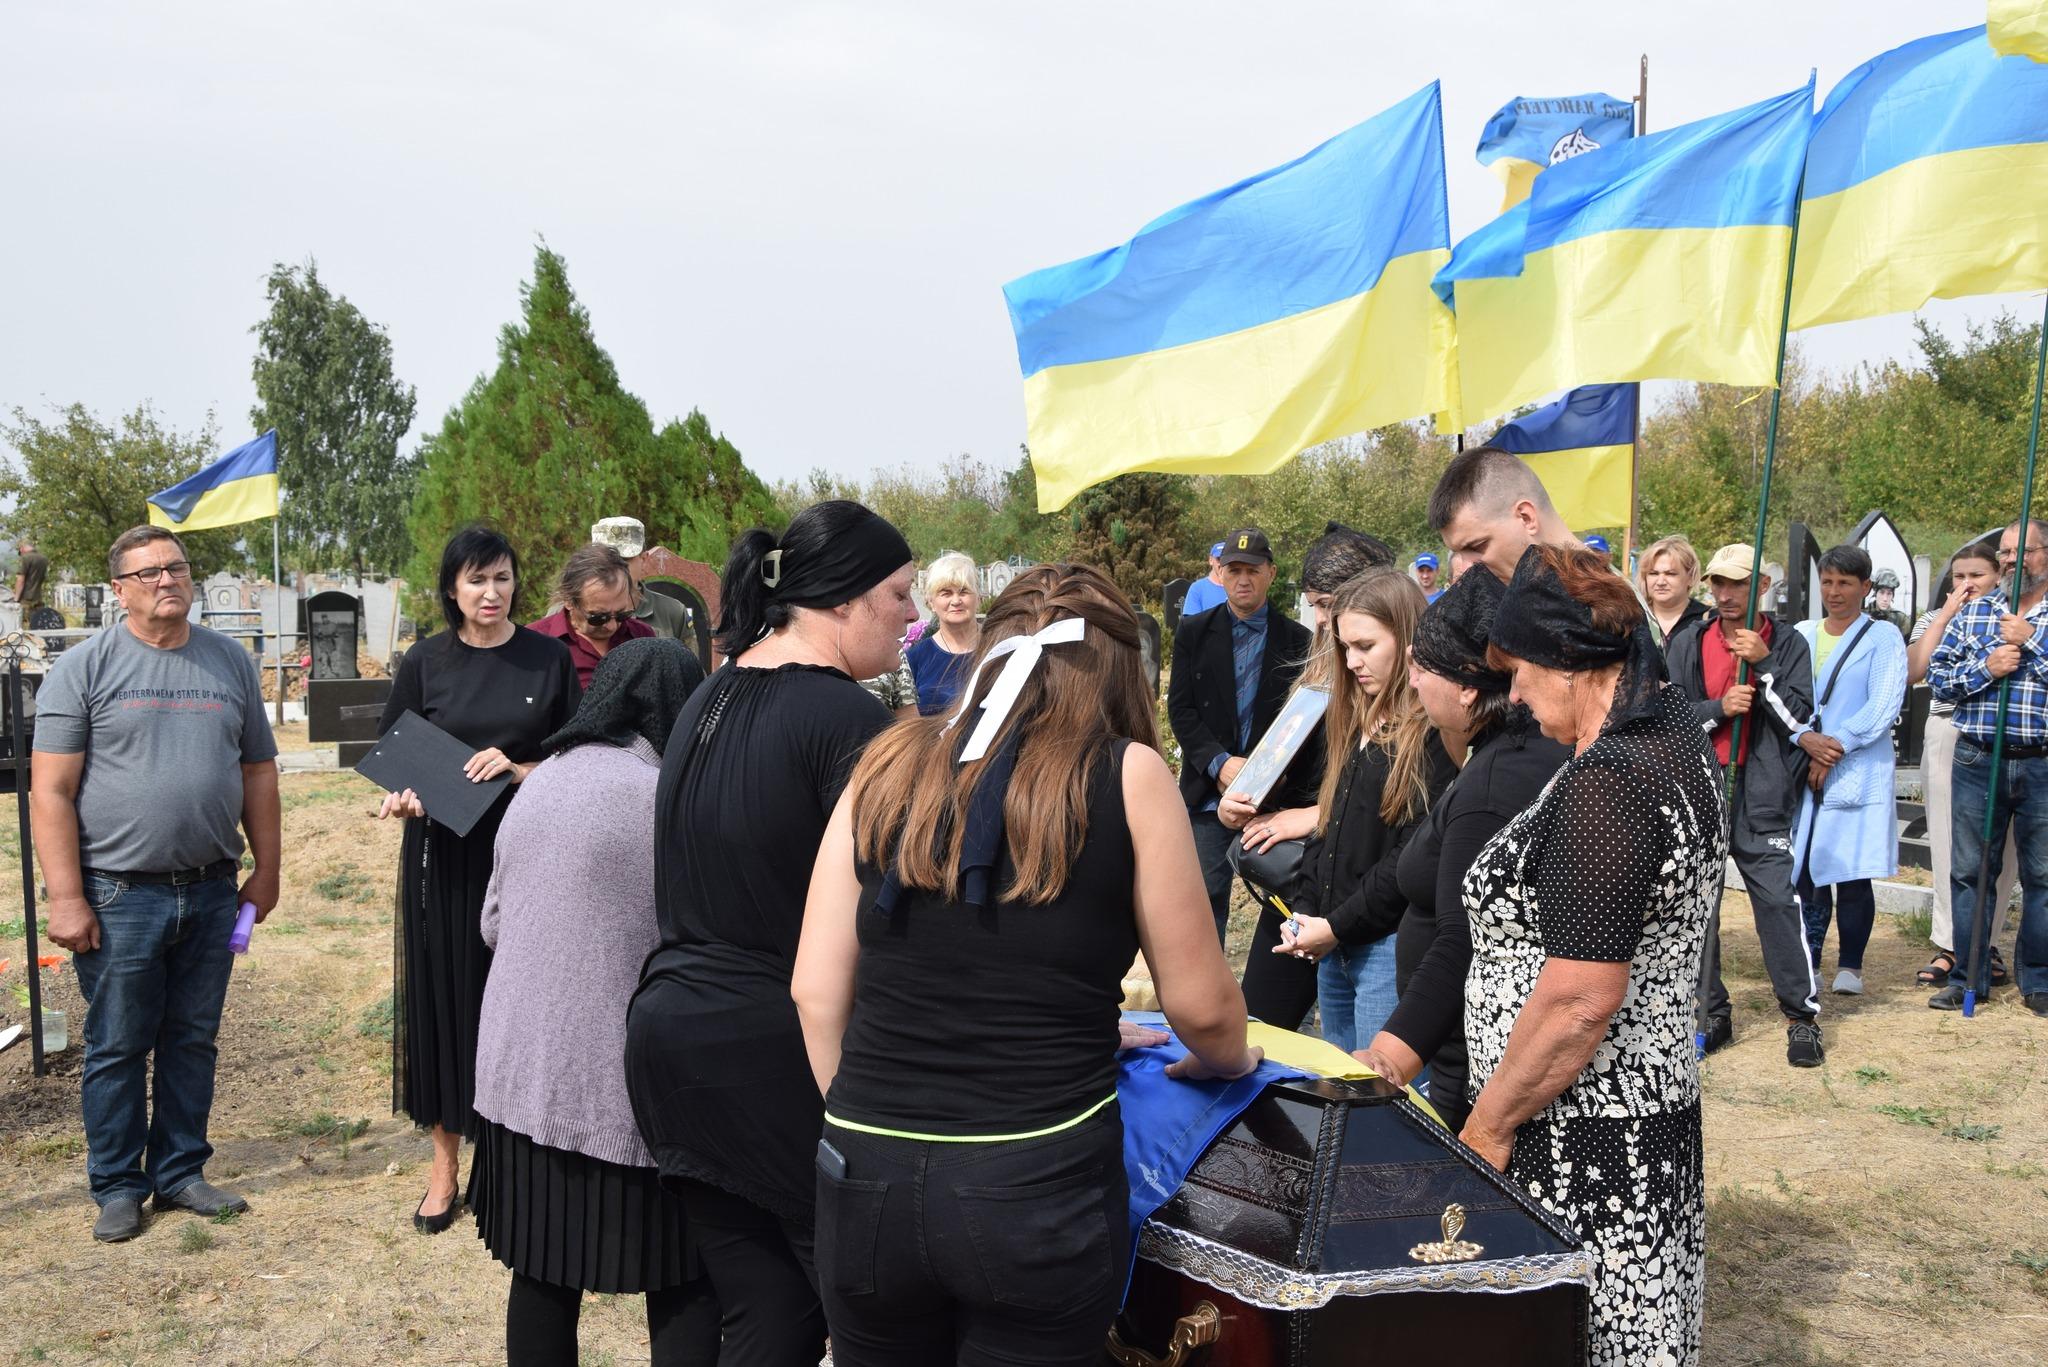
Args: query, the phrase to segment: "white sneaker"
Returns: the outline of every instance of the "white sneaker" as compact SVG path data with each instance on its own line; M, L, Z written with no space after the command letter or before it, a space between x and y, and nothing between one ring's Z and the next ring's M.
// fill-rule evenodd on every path
M1857 971L1844 968L1840 968L1831 988L1835 994L1852 995L1861 995L1864 991L1863 980Z

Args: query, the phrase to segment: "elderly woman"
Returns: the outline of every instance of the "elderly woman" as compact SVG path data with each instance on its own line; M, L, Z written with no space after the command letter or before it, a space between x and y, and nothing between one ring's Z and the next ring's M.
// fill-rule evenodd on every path
M530 625L535 632L562 640L568 646L581 686L587 688L595 668L610 650L629 640L653 636L654 628L636 618L639 603L628 563L614 546L593 541L570 553L558 578L550 602L555 611Z
M1465 874L1494 834L1534 802L1569 754L1560 743L1535 732L1529 709L1510 700L1511 678L1486 661L1488 637L1504 587L1491 573L1464 576L1424 611L1409 649L1411 683L1458 773L1398 856L1393 896L1374 899L1372 925L1396 931L1397 1006L1386 1024L1356 1056L1395 1082L1413 1083L1426 1065L1428 1098L1448 1127L1456 1133L1469 1111L1467 1051L1464 1033L1465 986L1473 946L1461 894Z
M937 557L927 569L925 593L935 615L937 627L909 644L904 652L916 683L918 714L928 716L945 713L963 684L980 640L979 595L975 562L964 553L950 552Z
M1685 535L1670 535L1653 543L1639 556L1637 589L1648 610L1648 620L1653 636L1660 648L1679 630L1710 611L1708 605L1693 596L1700 579L1700 563L1696 552Z
M542 744L549 756L522 783L499 828L480 929L494 956L483 1002L476 1058L477 1147L467 1196L482 1240L513 1273L506 1318L507 1361L512 1365L576 1363L578 1317L584 1293L645 1294L652 1361L657 1364L713 1363L719 1343L718 1305L686 1237L682 1204L660 1189L652 1159L635 1126L625 1081L626 1008L644 958L660 943L654 903L653 829L660 760L676 718L704 673L693 652L672 639L630 641L605 655L574 718Z
M1512 698L1529 706L1542 733L1574 751L1539 800L1508 823L1479 854L1462 882L1475 955L1467 984L1466 1029L1476 1099L1460 1138L1578 1230L1599 1271L1592 1306L1591 1362L1609 1364L1696 1364L1700 1350L1706 1245L1698 1078L1694 1050L1693 997L1707 921L1719 890L1726 850L1717 767L1683 691L1665 683L1661 661L1633 593L1599 555L1580 548L1534 546L1524 554L1493 619L1489 656L1513 675Z

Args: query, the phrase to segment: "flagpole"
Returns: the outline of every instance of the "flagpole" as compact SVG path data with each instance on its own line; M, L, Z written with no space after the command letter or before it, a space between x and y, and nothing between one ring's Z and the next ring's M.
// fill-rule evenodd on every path
M285 687L284 683L283 636L285 604L281 572L281 558L279 528L281 513L281 506L273 516L273 571L275 624L274 633L276 697L276 724L282 726L284 722Z
M1638 486L1641 404L1641 384L1637 381L1632 409L1629 479L1628 517L1624 532L1621 566L1623 577L1634 578L1632 568L1637 528ZM1642 136L1647 130L1647 54L1641 54L1639 69L1639 92L1636 98L1637 114L1635 136Z
M1800 217L1804 195L1795 198L1788 249L1779 336L1755 531L1752 543L1753 561L1749 580L1744 623L1747 630L1755 629L1776 443L1778 435L1784 369ZM1744 766L1743 733L1745 720L1761 711L1755 701L1747 712L1734 715L1730 741L1730 766L1724 792L1731 821ZM1739 686L1748 682L1750 663L1745 658L1739 661L1735 683Z
M1962 1009L1964 1017L1973 1017L1980 996L1988 999L1988 943L1994 919L1990 908L1998 890L1993 882L1990 849L1996 826L2000 774L2007 726L2012 674L2000 679L1989 766L1975 902L1971 912L1972 946ZM2026 577L2025 561L2040 432L2044 380L2048 380L2048 302L2044 302L2043 323L2037 347L2037 371L2017 533L2014 575L2008 593L2008 610L2018 614Z

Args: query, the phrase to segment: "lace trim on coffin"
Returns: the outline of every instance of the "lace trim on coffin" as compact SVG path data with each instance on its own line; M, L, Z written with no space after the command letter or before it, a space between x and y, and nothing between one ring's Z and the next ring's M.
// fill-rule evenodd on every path
M1459 1291L1510 1294L1568 1282L1592 1288L1595 1279L1593 1257L1584 1250L1455 1264L1323 1273L1312 1273L1282 1266L1174 1227L1149 1221L1141 1231L1138 1254L1150 1262L1183 1274L1252 1305L1286 1312L1318 1309L1339 1296L1359 1296L1408 1291Z

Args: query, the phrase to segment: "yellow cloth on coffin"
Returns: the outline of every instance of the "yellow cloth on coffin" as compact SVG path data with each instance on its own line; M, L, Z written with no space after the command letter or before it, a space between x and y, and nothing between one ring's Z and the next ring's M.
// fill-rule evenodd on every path
M1340 1080L1366 1080L1381 1077L1378 1073L1327 1041L1253 1020L1247 1023L1247 1044L1261 1049L1268 1060L1323 1077ZM1443 1121L1422 1095L1409 1085L1405 1090L1410 1100L1441 1126Z

